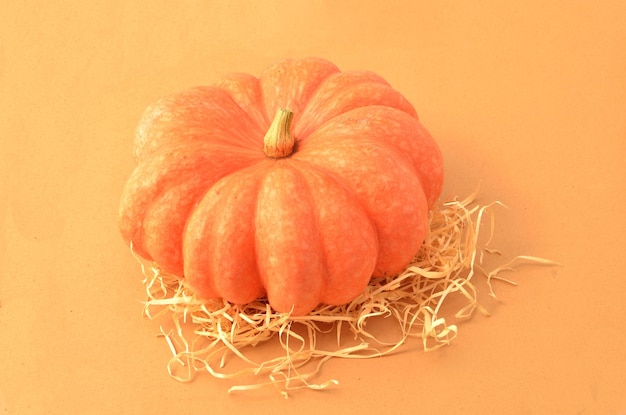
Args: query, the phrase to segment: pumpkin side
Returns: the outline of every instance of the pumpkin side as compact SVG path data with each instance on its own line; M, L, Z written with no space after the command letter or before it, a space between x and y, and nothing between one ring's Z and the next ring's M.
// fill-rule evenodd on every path
M373 157L376 149L383 147L389 147L398 157L406 160L411 166L418 178L430 209L439 197L442 191L444 179L443 156L436 142L416 117L396 108L379 105L371 105L351 109L332 118L321 125L303 141L299 143L300 152L305 152L322 150L344 139L350 140L354 148L365 146ZM363 143L354 142L355 138Z
M268 300L274 309L299 315L306 314L321 303L338 305L350 301L363 291L374 270L378 254L378 241L375 229L366 213L348 190L335 180L333 176L305 163L289 160L276 163L268 171L264 178L260 189L255 224L256 248L260 274L267 292Z
M135 136L135 152L137 163L122 192L118 216L118 224L122 236L141 257L154 261L165 271L183 277L182 241L185 223L198 201L206 191L222 177L263 160L264 155L255 149L261 129L224 90L216 87L196 87L161 99L147 108L142 115Z

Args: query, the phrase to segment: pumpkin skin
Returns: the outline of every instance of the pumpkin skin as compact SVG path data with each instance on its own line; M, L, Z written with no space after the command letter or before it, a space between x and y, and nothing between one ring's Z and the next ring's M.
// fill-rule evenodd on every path
M428 211L439 197L443 183L443 164L440 149L420 122L412 105L378 75L365 71L341 72L334 64L320 58L283 60L266 69L258 78L245 74L230 74L212 86L196 87L162 99L146 109L137 128L134 145L137 165L123 190L118 222L125 241L131 242L137 254L158 264L163 270L181 277L202 298L221 298L238 305L266 296L274 311L305 315L320 304L341 305L359 296L371 278L393 275L403 270L417 252L427 232ZM294 113L289 129L296 142L290 155L275 158L264 153L264 138L276 114L285 107Z

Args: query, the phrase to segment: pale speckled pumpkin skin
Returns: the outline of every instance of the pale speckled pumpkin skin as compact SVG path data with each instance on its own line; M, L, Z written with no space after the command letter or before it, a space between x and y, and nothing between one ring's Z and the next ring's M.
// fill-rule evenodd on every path
M443 164L440 149L420 123L411 104L377 75L370 72L342 72L328 61L313 58L281 61L265 70L259 78L235 73L208 87L198 87L160 100L146 110L137 129L135 144L137 166L123 190L119 220L121 233L139 255L155 262L166 271L182 277L203 298L223 298L234 303L246 303L265 295L275 311L304 315L320 304L346 304L362 292L370 278L400 273L418 250L426 234L428 210L439 197L443 183ZM292 129L297 145L291 157L270 159L263 154L263 138L277 109L288 108L294 113Z

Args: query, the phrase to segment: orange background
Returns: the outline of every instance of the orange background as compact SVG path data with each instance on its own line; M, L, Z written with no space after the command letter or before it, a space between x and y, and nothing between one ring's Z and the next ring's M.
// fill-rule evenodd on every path
M624 187L626 175L626 3L618 1L443 2L421 1L189 1L7 1L0 8L0 414L102 414L299 413L626 414L626 316ZM445 195L467 196L480 182L482 202L500 200L510 208L496 210L496 238L493 244L509 257L521 254L543 256L563 263L559 268L525 267L513 276L519 287L498 284L499 304L483 297L493 317L477 316L461 325L458 338L449 346L431 354L405 347L405 353L367 361L334 361L326 366L321 379L337 378L341 385L325 392L301 392L286 401L272 390L227 396L224 382L204 375L188 385L170 379L164 367L170 353L162 338L157 338L158 324L141 318L143 292L139 267L117 233L116 214L121 187L133 168L131 145L133 130L142 110L157 97L197 84L208 84L227 71L257 73L278 58L312 56L326 57L343 69L369 69L377 72L408 97L443 150L446 163Z

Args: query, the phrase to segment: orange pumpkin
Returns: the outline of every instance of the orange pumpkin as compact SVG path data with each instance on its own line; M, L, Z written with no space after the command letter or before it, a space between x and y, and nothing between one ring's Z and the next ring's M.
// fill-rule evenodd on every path
M343 72L325 59L282 60L265 70L259 78L244 74L231 74L212 86L196 87L160 100L145 110L134 139L137 166L124 188L118 221L123 236L141 256L158 264L164 270L179 276L202 298L221 298L240 305L265 296L274 310L304 315L320 304L343 305L359 295L372 277L389 276L402 271L417 252L427 232L427 213L442 190L443 172L441 151L419 121L412 105L378 75L364 71Z

